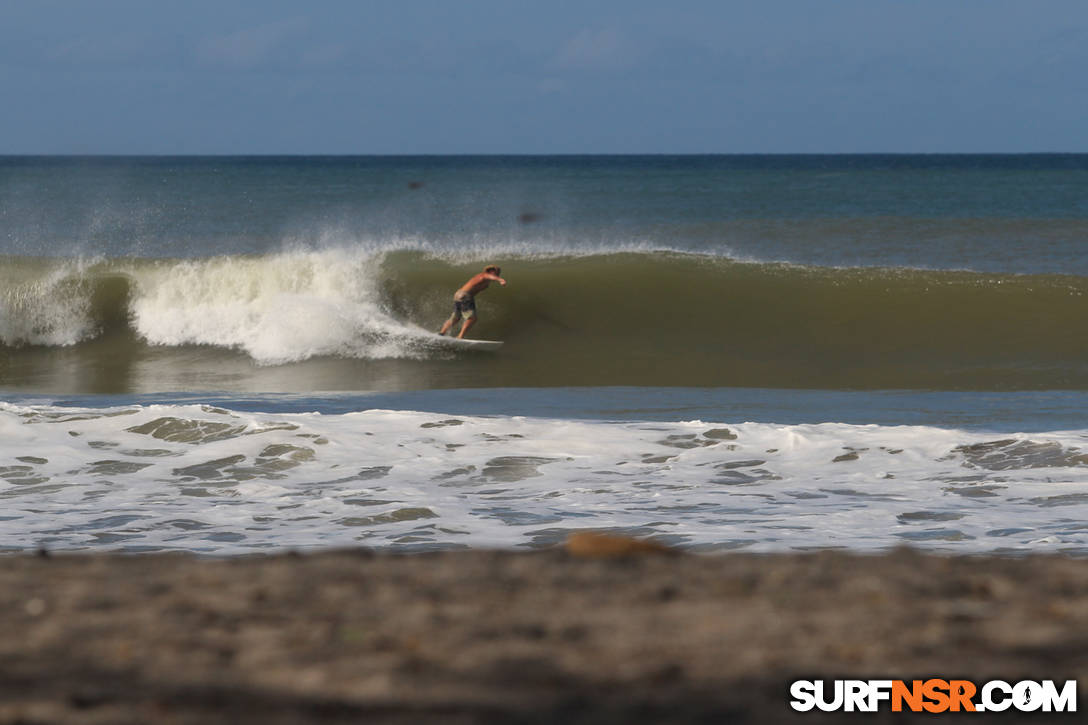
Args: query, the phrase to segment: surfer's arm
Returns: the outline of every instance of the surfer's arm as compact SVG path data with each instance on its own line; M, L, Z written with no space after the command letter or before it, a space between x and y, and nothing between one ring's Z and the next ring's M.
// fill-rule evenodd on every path
M499 282L501 286L506 286L506 281L502 278L498 276L493 274L488 273L484 275L485 279Z

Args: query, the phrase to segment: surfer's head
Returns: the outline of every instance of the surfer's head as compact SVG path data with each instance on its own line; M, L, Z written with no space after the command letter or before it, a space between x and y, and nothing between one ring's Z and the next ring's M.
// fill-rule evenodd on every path
M493 274L497 276L501 276L501 268L495 265L490 265L484 268L484 272L487 273Z

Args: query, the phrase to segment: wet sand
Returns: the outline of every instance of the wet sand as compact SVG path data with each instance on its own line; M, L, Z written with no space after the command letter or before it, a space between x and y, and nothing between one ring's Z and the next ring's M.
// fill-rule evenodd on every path
M858 722L904 722L888 711L872 715L794 714L788 707L788 683L797 678L857 678L1075 679L1088 683L1088 560L1048 556L1017 558L932 556L904 550L873 557L830 552L782 555L663 555L652 551L617 557L593 546L538 553L474 551L397 555L353 551L216 559L179 555L9 555L0 558L0 723L515 723Z

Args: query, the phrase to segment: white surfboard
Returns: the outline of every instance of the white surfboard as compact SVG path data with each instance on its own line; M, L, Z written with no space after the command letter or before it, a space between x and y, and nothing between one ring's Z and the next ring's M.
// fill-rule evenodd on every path
M435 335L434 338L436 343L452 347L476 350L497 350L504 344L503 341L498 341L475 339L458 339L460 338Z

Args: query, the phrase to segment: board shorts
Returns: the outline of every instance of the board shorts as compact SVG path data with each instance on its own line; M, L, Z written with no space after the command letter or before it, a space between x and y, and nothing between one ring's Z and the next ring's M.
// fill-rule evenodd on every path
M454 310L451 318L455 321L461 319L462 315L467 318L471 318L476 316L476 311L474 299L473 295L465 295L461 297L454 296Z

